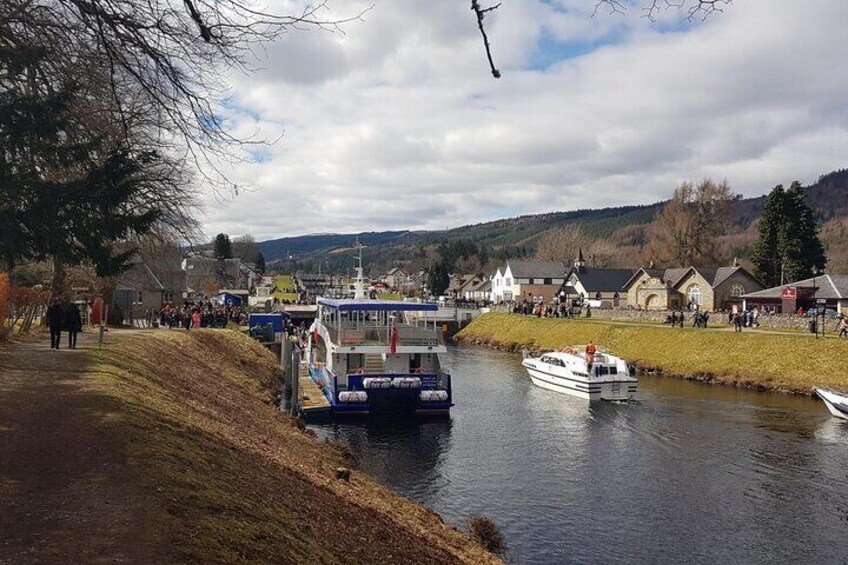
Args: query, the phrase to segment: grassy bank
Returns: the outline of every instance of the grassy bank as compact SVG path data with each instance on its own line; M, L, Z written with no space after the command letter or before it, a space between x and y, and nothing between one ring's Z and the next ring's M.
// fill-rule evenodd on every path
M531 349L551 349L590 341L605 346L628 361L672 375L713 382L773 390L782 390L809 394L813 386L826 386L848 390L848 340L825 339L817 340L807 336L777 335L751 332L741 333L620 324L609 321L543 319L508 314L487 314L476 319L456 336L458 340L512 350Z
M338 468L352 466L342 449L318 441L293 419L281 414L270 402L270 386L276 375L275 358L258 344L236 332L201 330L188 332L164 331L118 336L96 356L96 367L91 371L98 390L111 399L103 416L115 423L129 459L150 494L170 539L165 550L167 561L193 562L356 563L499 563L466 536L444 524L436 513L387 491L368 476L353 470L348 481L335 478Z

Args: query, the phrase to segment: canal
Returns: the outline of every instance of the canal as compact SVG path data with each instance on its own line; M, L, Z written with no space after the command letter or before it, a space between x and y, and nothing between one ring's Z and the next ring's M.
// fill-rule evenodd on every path
M342 441L359 459L360 467L394 490L439 512L447 521L463 527L469 515L487 515L499 525L509 545L509 560L519 564L704 563L740 564L809 563L848 563L848 423L832 419L820 403L807 398L718 387L641 375L636 404L594 404L533 387L515 355L481 348L452 348L443 361L451 371L456 405L449 420L425 422L392 421L325 424L312 427L319 436Z

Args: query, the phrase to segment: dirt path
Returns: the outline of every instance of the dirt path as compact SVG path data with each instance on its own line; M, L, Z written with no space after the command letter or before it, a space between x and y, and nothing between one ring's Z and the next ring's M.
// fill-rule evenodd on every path
M119 562L148 563L157 561L156 548L164 537L156 523L157 503L144 491L131 465L121 454L123 450L114 408L85 373L91 362L87 349L97 347L95 334L80 334L78 349L51 350L46 338L38 343L17 344L0 347L0 563L112 563Z

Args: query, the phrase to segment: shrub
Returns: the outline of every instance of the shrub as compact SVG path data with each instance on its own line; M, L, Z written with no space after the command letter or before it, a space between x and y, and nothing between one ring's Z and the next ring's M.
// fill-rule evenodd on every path
M505 540L500 530L493 520L484 516L472 516L468 521L469 534L473 540L490 552L500 555L506 550L506 545Z

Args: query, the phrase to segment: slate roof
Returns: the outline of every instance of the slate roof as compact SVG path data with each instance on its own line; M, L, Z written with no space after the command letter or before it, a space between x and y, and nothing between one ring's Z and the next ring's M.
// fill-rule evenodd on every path
M799 281L743 295L743 298L781 298L783 288L792 287L810 288L817 287L816 298L841 300L848 299L848 275L824 274L813 278L813 277Z
M510 268L513 278L565 278L565 269L562 263L557 261L538 261L516 260L510 260L507 264Z
M738 271L742 270L747 273L742 266L732 266L730 267L696 267L660 269L639 269L629 278L623 286L628 287L636 280L641 272L647 273L650 277L660 278L672 287L677 287L680 282L693 271L699 274L714 288L718 286Z
M624 286L632 277L635 272L631 269L593 268L587 268L583 269L573 269L569 276L576 274L579 281L588 293L603 292L618 292L623 290Z

